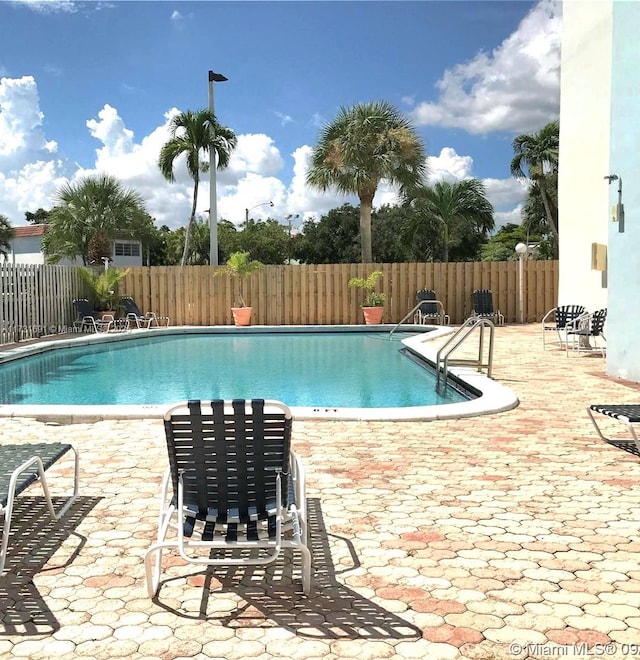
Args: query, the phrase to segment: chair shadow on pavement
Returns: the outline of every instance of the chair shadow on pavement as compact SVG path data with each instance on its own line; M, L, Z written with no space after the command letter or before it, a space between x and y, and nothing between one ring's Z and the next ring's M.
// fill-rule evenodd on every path
M56 522L50 515L44 497L21 495L14 504L7 558L4 572L0 579L0 635L46 635L59 629L60 625L55 616L50 610L33 581L36 574L51 571L59 571L74 561L86 542L86 538L74 530L102 498L78 496L64 516ZM63 544L69 544L70 550L64 563L48 568L44 567ZM54 507L58 507L65 501L64 497L53 497Z
M154 599L154 603L178 616L200 620L217 620L223 625L233 628L266 628L281 626L302 637L341 639L404 639L413 640L421 638L423 632L412 624L355 592L337 580L337 575L358 569L360 564L352 544L348 539L326 533L319 499L307 499L309 542L312 555L313 590L310 597L305 597L301 591L299 557L292 557L292 551L283 551L277 561L268 566L210 566L204 571L189 574L186 586L183 578L163 577L158 595ZM337 571L332 562L329 537L345 543L350 565ZM201 598L198 610L181 606L179 610L168 605L167 601L180 601L183 606L194 599L194 591L189 589L190 582L196 587ZM240 601L238 605L222 611L216 609L214 600L222 598L228 603L228 596Z

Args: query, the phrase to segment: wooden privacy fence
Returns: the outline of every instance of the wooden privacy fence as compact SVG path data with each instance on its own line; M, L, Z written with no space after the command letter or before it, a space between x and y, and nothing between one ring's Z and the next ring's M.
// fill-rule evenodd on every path
M70 331L75 314L72 304L73 299L80 297L83 287L75 267L25 264L8 264L0 263L0 344Z
M503 312L506 322L519 322L518 303L520 295L519 262L465 262L461 263L415 263L306 265L267 266L243 280L228 276L214 276L215 267L205 266L132 268L120 284L120 294L132 296L143 312L150 311L170 317L172 325L224 325L233 323L231 307L236 306L237 292L241 291L246 303L253 307L252 323L261 325L354 324L362 323L362 291L346 285L350 278L366 276L376 269L384 273L376 288L386 294L383 322L397 324L415 304L416 291L423 288L434 290L454 324L461 323L472 312L472 293L474 289L492 289L495 308ZM522 282L524 321L529 322L540 321L545 312L557 304L558 261L524 261Z
M253 307L253 324L268 325L362 324L362 291L346 285L351 277L365 277L376 269L384 273L376 288L386 294L383 322L398 323L415 304L416 291L423 288L434 289L454 324L461 323L472 312L472 293L474 289L487 288L493 291L494 306L504 314L506 322L519 321L518 306L520 287L518 262L441 263L355 264L267 266L244 280L213 274L216 269L208 266L131 268L120 284L120 294L132 296L144 312L151 311L170 317L172 325L225 325L233 323L231 312L240 289L246 302ZM71 300L88 295L75 267L19 264L0 264L0 344L70 331L75 317ZM557 304L558 261L528 261L523 264L524 321L540 321L545 312Z

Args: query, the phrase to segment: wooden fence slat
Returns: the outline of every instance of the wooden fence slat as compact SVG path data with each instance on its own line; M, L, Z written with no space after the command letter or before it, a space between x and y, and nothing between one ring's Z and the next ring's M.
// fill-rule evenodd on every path
M231 306L235 306L239 290L254 308L254 323L270 325L311 324L362 324L362 292L347 285L351 277L365 277L375 270L381 270L384 274L377 288L386 294L384 321L390 323L399 322L415 304L416 291L423 288L434 289L454 324L461 323L472 311L471 293L476 288L490 288L494 295L494 305L501 310L508 322L518 322L519 277L517 260L508 262L377 264L290 265L266 266L242 282L227 276L214 276L214 268L206 266L170 267L132 267L120 283L120 294L132 296L143 310L170 317L172 325L219 325L232 324ZM88 295L75 267L1 263L0 268L0 344L68 330L76 316L71 300ZM546 311L557 304L558 280L558 261L524 261L524 321L539 322Z

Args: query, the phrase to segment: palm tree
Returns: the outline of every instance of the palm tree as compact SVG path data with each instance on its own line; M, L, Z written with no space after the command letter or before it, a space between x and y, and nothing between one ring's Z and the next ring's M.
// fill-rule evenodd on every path
M556 245L559 241L557 207L557 180L559 149L559 120L547 124L538 133L518 135L513 142L514 156L510 167L512 175L521 179L527 178L538 185L538 190L545 210L546 220Z
M214 116L207 109L194 112L189 110L173 116L169 126L171 138L162 147L158 162L159 167L164 177L171 182L175 182L174 169L174 162L181 155L185 154L188 172L194 182L194 188L191 213L188 221L182 258L182 266L186 265L188 256L191 230L195 217L200 176L201 172L208 171L209 163L201 160L201 153L210 154L213 148L217 156L217 167L220 171L228 166L231 152L235 148L237 141L235 133L230 129L219 124ZM211 131L212 125L216 136L212 138Z
M139 193L124 187L114 176L102 174L85 177L73 183L66 182L57 190L54 207L49 214L47 231L43 238L43 247L49 263L56 263L63 258L74 259L81 256L84 266L93 262L100 263L100 258L109 254L111 249L110 242L116 235L127 235L136 238L139 228L146 226L149 217L145 210L143 200Z
M14 231L7 217L1 214L0 215L0 255L7 256L11 249L11 241L14 235Z
M345 194L356 194L360 200L360 226L362 263L372 262L371 220L373 198L381 181L385 180L400 187L401 191L417 185L426 174L426 153L422 141L409 121L391 105L383 101L377 101L340 109L337 117L322 130L317 146L313 150L310 170L307 175L307 184L324 191L332 187Z
M494 212L493 207L487 198L484 184L479 179L466 179L452 183L441 181L432 186L422 187L412 191L410 203L414 210L408 223L407 240L414 240L417 235L432 228L434 221L442 227L443 261L448 263L450 246L461 245L472 233L485 235L494 228Z

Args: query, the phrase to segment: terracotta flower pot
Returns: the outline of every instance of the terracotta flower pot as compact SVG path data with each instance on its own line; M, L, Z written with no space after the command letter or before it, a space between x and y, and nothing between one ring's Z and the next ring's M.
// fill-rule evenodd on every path
M381 324L384 308L382 307L362 307L362 309L365 321L365 324Z
M252 307L242 307L240 308L232 308L232 312L234 320L236 326L249 326L251 321Z

